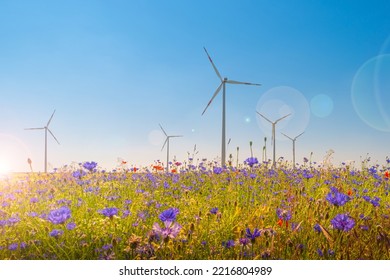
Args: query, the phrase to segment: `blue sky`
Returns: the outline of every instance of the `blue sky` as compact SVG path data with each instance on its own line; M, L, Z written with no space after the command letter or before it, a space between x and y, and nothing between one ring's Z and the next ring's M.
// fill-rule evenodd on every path
M77 162L94 160L107 169L115 168L120 157L137 166L145 166L159 159L165 161L166 152L161 150L164 138L159 128L160 122L168 134L181 134L185 137L171 139L171 157L183 162L196 145L199 158L216 159L221 152L221 95L217 96L205 114L200 115L220 83L202 47L206 47L221 75L235 80L262 83L261 87L227 85L227 139L232 138L227 151L235 156L236 147L240 147L239 162L250 156L249 141L253 142L254 155L261 159L263 140L267 136L267 156L272 158L270 142L271 127L256 114L256 109L274 120L286 113L292 113L291 117L277 124L276 155L292 160L292 143L281 132L293 137L305 131L296 143L297 162L313 153L313 160L321 162L329 149L334 150L333 163L354 159L358 162L368 154L374 162L383 163L390 152L390 110L388 105L390 100L390 1L120 1L0 1L0 164L13 171L28 171L27 157L32 158L34 170L43 170L44 131L28 131L23 128L44 126L55 108L57 110L49 127L61 144L48 137L48 160L51 168Z

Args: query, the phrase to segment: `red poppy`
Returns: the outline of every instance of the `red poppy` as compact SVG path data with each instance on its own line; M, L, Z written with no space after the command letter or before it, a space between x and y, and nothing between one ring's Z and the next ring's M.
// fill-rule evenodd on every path
M160 171L164 169L163 167L158 165L154 165L153 168L157 170L161 170Z
M172 173L177 173L177 170L176 169L172 169L171 172Z
M279 219L277 223L280 227L283 225L283 220L281 219Z
M139 169L135 167L134 167L133 170L133 172L135 172Z
M123 159L122 163L123 165L127 164L127 161L124 161Z
M351 196L352 194L352 190L349 189L347 192L348 196Z
M386 171L384 175L385 178L389 179L390 177L390 172L388 171Z

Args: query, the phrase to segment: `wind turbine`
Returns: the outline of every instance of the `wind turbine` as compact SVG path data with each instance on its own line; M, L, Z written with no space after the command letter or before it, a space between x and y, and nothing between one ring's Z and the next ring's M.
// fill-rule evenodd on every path
M302 133L297 136L294 138L292 138L283 133L282 134L291 140L292 140L293 144L293 168L295 168L295 143L296 139L304 133L303 131Z
M163 150L166 144L167 144L167 160L166 171L168 174L169 170L169 139L175 137L184 137L181 135L167 135L167 134L161 125L160 123L159 125L160 127L164 134L165 134L166 138L166 139L162 147L161 151Z
M273 168L274 168L276 163L275 158L275 127L278 122L283 119L291 115L291 113L280 118L273 122L260 113L256 111L259 115L272 124L272 135L273 153Z
M48 128L51 121L54 115L55 111L55 109L51 116L49 120L46 125L46 126L38 128L27 128L24 130L40 130L44 129L45 131L45 153L44 158L45 156L44 163L44 172L47 173L47 134L48 130L49 132L56 141L59 145L60 144L56 137L54 135L49 128Z
M206 49L205 47L204 49L205 51L209 59L209 60L213 67L217 75L221 82L221 83L216 90L214 94L208 103L202 114L203 115L212 102L214 98L215 98L222 88L223 92L222 99L222 145L221 160L221 164L222 168L225 164L226 154L226 115L226 107L225 103L226 99L226 83L231 84L238 84L249 85L260 86L261 84L250 83L246 82L242 82L233 80L229 80L228 78L222 78L222 77L213 62L211 58Z

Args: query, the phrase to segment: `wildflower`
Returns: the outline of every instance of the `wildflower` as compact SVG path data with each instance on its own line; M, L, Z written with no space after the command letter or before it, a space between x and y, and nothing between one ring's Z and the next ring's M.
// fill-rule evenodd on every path
M332 223L333 228L344 231L350 231L355 225L355 221L347 215L345 214L337 214L334 219L331 220L331 225Z
M215 207L211 209L210 212L212 214L217 214L218 213L218 209L219 208Z
M213 170L214 174L221 174L223 170L221 167L214 167Z
M249 244L250 240L249 239L245 237L246 238L240 238L239 243L244 247L245 247Z
M82 166L86 169L91 172L96 171L96 169L95 169L97 165L97 163L93 161L89 162L85 162Z
M322 250L319 248L318 247L317 252L320 257L324 257L322 256L324 255Z
M62 224L68 219L71 217L71 212L69 208L65 206L62 207L54 210L53 210L49 213L47 218L51 223L56 224Z
M327 194L326 199L328 201L332 204L336 206L341 206L343 205L350 200L349 196L339 192L336 188L332 187L330 192Z
M112 218L113 216L118 214L118 209L114 207L112 208L106 208L100 211L101 214L107 217Z
M285 210L278 208L276 211L276 213L279 219L282 219L283 221L287 221L291 219L292 217L291 211L287 210Z
M181 229L181 225L178 224L178 223L170 221L165 221L164 224L165 227L163 228L162 229L158 223L154 223L153 226L153 230L154 232L162 237L162 239L166 240L169 238L175 238L179 233Z
M374 207L378 207L380 204L379 205L380 198L378 197L374 197L374 199L371 199L370 202Z
M247 228L246 231L246 237L250 239L252 243L254 243L256 238L260 236L261 234L262 233L258 230L260 229L255 228L252 234L249 228Z
M164 211L159 215L159 219L163 222L169 221L171 222L175 221L176 217L179 212L179 209L175 208L170 208Z
M14 251L19 247L18 243L13 243L9 245L8 248L10 251Z
M222 246L228 249L234 247L235 245L234 239L233 241L232 239L225 242L225 241L222 242Z
M320 226L318 225L320 224L315 224L314 229L316 232L321 233L322 230Z
M72 174L73 177L77 179L81 179L82 177L86 175L86 172L82 170L76 170L78 171L74 171Z
M51 231L49 235L52 237L58 237L62 235L64 233L62 232L64 231L55 229Z
M259 163L258 162L257 158L253 157L251 157L247 158L244 162L244 164L246 164L250 166L250 167L254 167L252 166Z
M69 223L66 225L67 230L73 230L76 226L77 225L73 222Z
M384 174L384 178L387 179L389 179L390 177L390 172L387 170Z

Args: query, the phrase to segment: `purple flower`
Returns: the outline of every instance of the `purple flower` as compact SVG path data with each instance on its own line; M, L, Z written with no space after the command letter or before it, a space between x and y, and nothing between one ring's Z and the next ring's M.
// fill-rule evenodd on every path
M374 207L378 207L380 204L379 205L380 198L378 197L374 197L374 199L371 199L370 202Z
M215 207L211 209L210 212L212 214L217 214L218 213L218 209L219 208Z
M90 162L85 162L82 166L86 169L91 172L96 170L93 170L96 168L97 164L97 163L92 161Z
M316 232L321 233L322 230L320 226L318 225L320 224L315 224L314 229Z
M344 231L350 231L355 225L355 221L347 215L345 214L337 214L334 219L331 220L331 225L332 223L333 228Z
M55 229L51 231L49 235L52 237L58 237L62 235L63 233L63 231L61 230Z
M106 208L100 211L101 214L107 217L112 218L113 216L118 214L118 209L114 207L110 208Z
M71 217L71 212L69 208L65 206L62 207L54 210L53 210L49 213L47 218L51 223L56 224L62 224L68 219Z
M253 157L251 157L247 158L244 162L244 164L246 164L250 166L250 167L254 167L252 166L259 163L258 162L257 158Z
M86 172L82 170L76 170L78 171L74 171L72 174L73 177L79 179L80 179L87 174L86 173Z
M223 170L221 167L214 167L213 170L214 174L221 174Z
M17 244L19 243L13 243L9 245L8 248L10 251L13 251L17 249L19 245Z
M222 246L228 249L229 248L231 248L235 246L235 244L234 240L230 239L232 240L225 241L227 242L223 241L222 244Z
M67 230L73 230L76 226L77 225L73 222L69 223L66 225Z
M320 257L323 257L324 256L323 251L319 248L318 247L317 252Z
M277 207L276 213L279 219L281 219L285 221L287 221L291 219L292 217L291 211L278 208Z
M249 239L245 237L246 238L240 238L239 242L243 247L244 245L244 247L248 245L250 241Z
M336 206L341 206L343 205L350 200L349 196L339 192L336 188L332 187L330 192L327 194L326 199L328 201L332 204Z
M162 237L162 239L171 238L173 239L174 238L178 235L181 229L181 225L178 224L178 223L170 221L165 221L164 224L165 227L163 229L158 223L154 223L153 228L153 230L154 232Z
M246 231L246 237L250 239L251 239L252 243L256 240L254 239L258 237L262 234L261 233L259 230L260 229L255 228L253 231L253 232L252 234L249 228L247 228Z
M163 222L169 221L172 222L176 220L176 217L179 212L179 209L175 208L170 208L164 211L159 215L159 219Z

